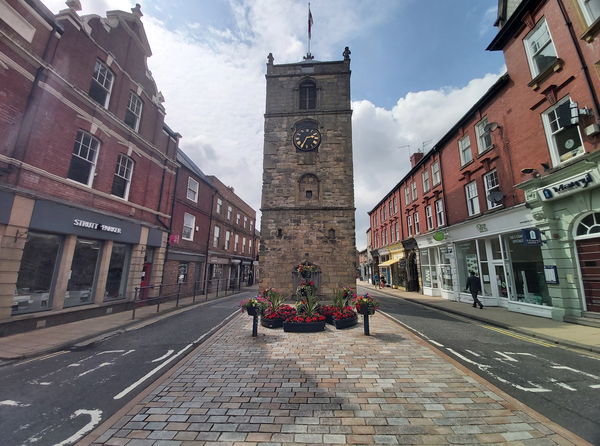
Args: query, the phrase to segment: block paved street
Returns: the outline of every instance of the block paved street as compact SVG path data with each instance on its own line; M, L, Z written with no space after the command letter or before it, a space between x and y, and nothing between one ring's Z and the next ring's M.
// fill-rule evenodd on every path
M322 333L291 333L259 327L259 337L251 338L251 318L243 314L235 318L168 373L79 443L87 445L265 445L304 444L439 444L583 445L588 443L538 414L474 375L449 358L438 352L385 316L378 314L371 318L371 337L364 336L362 323L351 329L337 331L330 326Z

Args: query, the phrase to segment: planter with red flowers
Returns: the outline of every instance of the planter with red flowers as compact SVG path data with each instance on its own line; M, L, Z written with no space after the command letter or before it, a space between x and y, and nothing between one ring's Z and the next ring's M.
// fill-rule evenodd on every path
M285 332L298 332L302 333L323 331L325 329L326 321L326 317L316 313L311 316L301 315L292 316L283 322L283 328Z
M313 286L309 284L301 284L296 291L296 295L300 300L296 305L296 315L291 316L284 321L283 326L285 332L317 332L325 329L326 317L318 312L319 306L318 299Z
M334 323L333 315L338 309L332 305L320 305L319 310L318 309L319 313L320 314L326 317L326 323L331 324L333 325Z
M271 308L267 308L263 313L261 317L261 325L267 328L281 328L285 320L291 317L296 315L296 309L289 305L281 305L275 311Z
M337 329L341 329L348 328L354 326L358 323L358 317L356 312L349 305L341 309L336 309L332 316L334 324Z

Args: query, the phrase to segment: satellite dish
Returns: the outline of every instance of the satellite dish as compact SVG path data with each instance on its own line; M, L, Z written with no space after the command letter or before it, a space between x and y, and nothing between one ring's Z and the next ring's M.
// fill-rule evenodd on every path
M487 197L489 201L493 203L494 204L501 204L504 197L504 194L500 191L496 190L489 193Z

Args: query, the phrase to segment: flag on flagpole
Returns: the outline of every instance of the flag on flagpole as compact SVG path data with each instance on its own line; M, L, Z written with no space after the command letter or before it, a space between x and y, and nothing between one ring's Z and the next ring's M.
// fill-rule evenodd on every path
M308 19L308 34L309 40L311 37L311 31L313 23L313 20L312 15L310 9L310 4L309 2Z

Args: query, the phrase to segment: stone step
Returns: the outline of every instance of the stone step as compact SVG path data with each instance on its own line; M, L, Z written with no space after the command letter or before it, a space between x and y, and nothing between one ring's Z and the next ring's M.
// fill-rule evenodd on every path
M564 316L564 321L566 322L594 327L600 328L600 318L595 316L591 317L586 315L581 317L569 316Z

